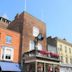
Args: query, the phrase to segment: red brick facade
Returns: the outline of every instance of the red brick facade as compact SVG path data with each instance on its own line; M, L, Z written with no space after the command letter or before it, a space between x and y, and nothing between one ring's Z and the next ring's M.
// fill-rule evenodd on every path
M14 63L19 63L19 53L20 39L20 34L16 32L6 29L0 28L0 60L3 61L7 61L3 59L5 58L2 58L2 54L3 56L5 52L3 52L3 47L5 49L9 48L13 49L13 51L12 60L7 60L9 61L16 62ZM6 40L6 36L10 36L11 38L11 43L7 43Z
M30 40L34 40L33 31L33 26L37 26L35 27L39 28L40 34L41 32L44 37L44 39L45 40L41 41L42 47L45 51L46 49L46 28L45 24L41 21L37 19L29 14L25 12L24 12L19 15L18 13L14 20L9 26L8 29L10 29L20 33L21 35L21 42L20 46L22 49L22 53L27 52L29 49L29 42Z

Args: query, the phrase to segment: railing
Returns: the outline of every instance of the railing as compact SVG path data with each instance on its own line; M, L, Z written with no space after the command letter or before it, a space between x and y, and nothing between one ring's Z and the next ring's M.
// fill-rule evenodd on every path
M59 55L56 53L49 52L44 50L31 50L33 51L25 52L24 55L25 58L29 57L33 57L37 56L40 57L38 56L42 57L55 59L59 59Z

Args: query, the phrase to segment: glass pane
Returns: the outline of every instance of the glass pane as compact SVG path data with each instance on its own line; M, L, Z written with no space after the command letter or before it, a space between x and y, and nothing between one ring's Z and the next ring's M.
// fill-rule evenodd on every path
M34 50L34 41L30 40L29 47L30 50Z
M39 62L37 64L37 72L44 72L44 64Z
M12 41L12 37L10 36L6 36L6 43L9 43L9 45Z
M33 36L37 37L39 33L39 29L38 28L34 26L33 29Z
M35 62L31 62L33 63L26 63L24 67L25 71L24 69L24 72L35 72Z
M38 43L37 48L39 49L37 50L42 50L42 44Z

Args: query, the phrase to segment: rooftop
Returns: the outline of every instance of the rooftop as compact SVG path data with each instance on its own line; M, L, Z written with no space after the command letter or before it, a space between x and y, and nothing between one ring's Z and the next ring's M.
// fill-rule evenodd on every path
M0 17L0 21L10 24L11 21L3 17Z
M51 40L56 40L66 44L72 46L72 43L71 43L64 38L65 39L63 39L56 37L49 36L48 38L53 39Z

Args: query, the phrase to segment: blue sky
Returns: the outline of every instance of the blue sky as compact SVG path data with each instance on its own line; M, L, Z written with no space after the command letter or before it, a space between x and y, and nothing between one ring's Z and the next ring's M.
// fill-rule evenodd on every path
M26 9L26 11L36 17L41 20L46 24L47 36L51 36L50 35L54 37L57 36L60 38L66 38L67 40L72 42L72 0L27 0ZM20 13L24 11L25 5L25 0L0 0L0 16L7 15L8 19L13 20L13 19L17 13Z

